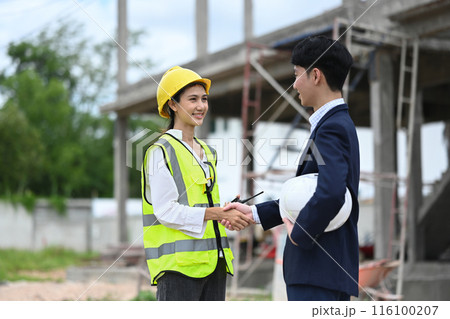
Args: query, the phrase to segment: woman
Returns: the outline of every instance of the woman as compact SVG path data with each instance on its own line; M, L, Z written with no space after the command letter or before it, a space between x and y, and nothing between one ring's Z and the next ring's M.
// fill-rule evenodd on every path
M193 71L176 66L168 70L163 76L157 90L158 109L160 116L171 119L168 130L147 150L143 164L142 181L144 232L144 244L147 262L153 285L157 285L157 300L225 300L226 273L233 274L232 260L233 256L229 246L224 227L216 221L228 220L233 229L241 230L253 221L235 209L225 212L220 206L219 190L216 181L216 170L217 156L215 150L194 136L194 128L202 124L208 110L208 95L211 81L201 77Z

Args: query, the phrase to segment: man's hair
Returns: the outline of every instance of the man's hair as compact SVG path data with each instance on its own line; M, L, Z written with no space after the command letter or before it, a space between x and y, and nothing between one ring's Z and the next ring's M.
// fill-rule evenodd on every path
M318 68L325 75L327 83L332 91L341 91L347 75L353 63L353 58L345 46L338 42L322 36L317 36L313 37L308 37L297 44L292 52L291 63L305 69L308 76L310 72L313 68Z

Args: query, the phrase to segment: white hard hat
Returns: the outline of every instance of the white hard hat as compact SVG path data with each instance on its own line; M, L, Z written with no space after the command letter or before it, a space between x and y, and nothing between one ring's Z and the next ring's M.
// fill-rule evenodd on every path
M280 214L282 218L287 218L294 224L300 212L316 191L318 174L314 173L315 174L307 174L295 177L288 180L282 185L280 200L279 202L280 206ZM345 201L340 210L333 220L331 220L324 232L329 232L335 230L340 227L347 221L352 209L352 199L348 188L346 188Z

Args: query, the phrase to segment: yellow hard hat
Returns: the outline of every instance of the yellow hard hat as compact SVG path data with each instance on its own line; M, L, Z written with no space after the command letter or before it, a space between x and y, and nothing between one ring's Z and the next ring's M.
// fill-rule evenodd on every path
M179 66L175 66L170 69L164 73L160 82L157 89L157 97L158 109L160 116L166 118L170 118L170 116L164 108L165 104L181 89L187 85L194 82L200 82L205 84L205 88L206 94L209 94L209 89L211 85L211 81L209 79L203 78L195 72L189 69L183 68Z

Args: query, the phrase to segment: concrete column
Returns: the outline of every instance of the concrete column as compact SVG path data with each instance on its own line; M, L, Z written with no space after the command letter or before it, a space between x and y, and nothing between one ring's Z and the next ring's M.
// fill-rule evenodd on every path
M410 162L411 165L408 189L408 199L407 214L408 218L407 225L407 250L407 256L408 262L412 262L424 259L424 254L423 239L418 230L418 218L423 199L422 190L422 173L421 150L421 126L423 122L423 106L422 91L418 91L416 101L415 112L413 120L412 136L408 136L408 138L412 138L412 147L411 152L412 159Z
M253 37L253 1L251 0L244 0L244 42L246 42L252 39Z
M126 212L126 201L128 197L128 169L126 165L126 149L127 129L128 117L117 114L115 125L114 138L114 194L117 204L119 239L119 243L126 243L128 239ZM127 75L127 58L126 54L128 33L127 28L127 4L126 0L118 0L118 42L122 48L118 47L118 71L117 75L118 89L117 94L120 101L120 92L127 84L126 73Z
M89 252L93 251L93 215L92 204L92 200L90 200L90 205L89 209L86 210L86 251Z
M196 50L197 58L203 56L207 54L208 40L208 6L207 0L196 0Z
M208 0L196 0L196 38L197 58L204 56L209 52L207 52L208 42ZM205 118L202 126L196 128L195 132L197 137L201 139L206 139L208 135L210 130L211 118L211 109L210 109L206 118Z
M374 141L374 172L376 176L374 207L375 214L374 218L375 222L375 258L386 258L388 250L390 217L393 191L392 180L383 178L383 175L388 174L396 173L396 135L394 105L394 79L393 64L388 51L379 50L370 71L370 94L371 126L373 131Z
M115 123L114 142L114 194L117 204L119 235L119 243L126 243L128 240L127 223L126 214L126 201L128 197L129 182L128 177L128 169L126 165L126 141L128 117L118 115Z
M119 89L123 87L127 84L127 80L126 76L128 64L127 61L127 57L126 53L127 49L127 40L128 36L127 23L127 0L118 0L118 42L123 49L118 46L118 70L117 77L118 85Z

